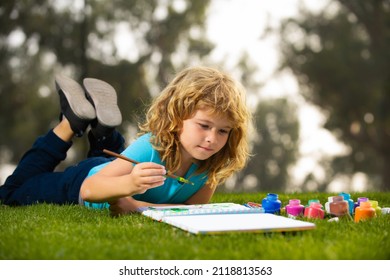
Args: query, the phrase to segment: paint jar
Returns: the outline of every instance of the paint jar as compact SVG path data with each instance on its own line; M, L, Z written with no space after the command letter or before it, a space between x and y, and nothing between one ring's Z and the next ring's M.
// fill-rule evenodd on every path
M331 216L332 214L330 209L330 205L335 202L337 202L342 200L344 199L340 196L330 196L332 197L328 197L328 201L325 204L325 209L326 213L330 214Z
M305 207L304 206L300 204L300 200L298 199L291 199L290 201L289 199L289 204L285 206L285 209L288 216L292 217L303 216Z
M368 201L369 199L366 197L360 197L356 200L358 201L354 204L354 212L357 206L358 207L360 204L360 202L364 201Z
M318 199L310 199L305 207L309 207L312 202L319 203L320 205L320 200Z
M304 216L308 218L319 219L323 219L325 213L323 209L322 210L323 206L319 203L315 202L312 202L309 206L305 208Z
M374 208L372 206L371 208L371 203L368 201L362 201L361 203L360 201L360 206L356 207L354 221L357 222L364 220L370 219L376 216L376 212Z
M276 214L280 214L281 206L281 202L278 198L278 195L273 193L268 193L266 197L262 200L262 206L264 209L266 214L267 213Z
M349 215L349 209L348 202L344 200L342 196L334 196L332 202L329 202L329 214L333 216L339 217L342 216Z
M390 214L390 208L388 207L383 208L381 210L381 214L386 215L386 214Z
M330 211L329 205L331 201L332 203L333 199L333 196L329 197L328 196L328 200L325 204L325 209L326 213L329 213Z
M370 200L369 201L370 203L372 208L374 208L376 213L376 216L378 216L382 214L382 210L380 206L379 208L378 201Z
M351 198L350 194L349 193L341 192L339 195L343 197L346 202L347 200L349 209L349 214L352 216L354 212L354 202Z

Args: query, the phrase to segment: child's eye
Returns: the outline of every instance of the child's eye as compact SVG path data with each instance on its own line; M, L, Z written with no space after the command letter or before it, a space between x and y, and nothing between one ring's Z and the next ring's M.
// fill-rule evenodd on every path
M227 130L221 129L220 132L222 134L227 134L230 132Z
M199 126L204 129L208 129L209 127L209 125L199 123Z

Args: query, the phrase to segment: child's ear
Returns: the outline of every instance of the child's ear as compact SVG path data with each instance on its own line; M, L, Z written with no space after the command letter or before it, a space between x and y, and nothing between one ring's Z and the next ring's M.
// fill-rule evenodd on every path
M175 132L176 130L179 135L182 131L183 127L183 121L180 121L177 125L175 129Z

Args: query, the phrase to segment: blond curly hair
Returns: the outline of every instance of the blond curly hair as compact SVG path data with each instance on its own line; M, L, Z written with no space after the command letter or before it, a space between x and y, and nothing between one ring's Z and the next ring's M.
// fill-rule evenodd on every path
M207 172L208 178L207 184L214 189L231 175L245 166L249 157L248 132L251 121L251 114L246 105L244 88L230 76L214 68L200 66L188 68L180 72L166 87L151 105L147 113L145 122L139 126L142 134L152 133L151 141L153 146L159 153L168 170L174 173L180 168L181 158L179 136L184 120L191 118L199 109L207 109L213 114L227 116L232 126L227 142L223 148L217 153L205 160L197 162L199 166L197 173Z

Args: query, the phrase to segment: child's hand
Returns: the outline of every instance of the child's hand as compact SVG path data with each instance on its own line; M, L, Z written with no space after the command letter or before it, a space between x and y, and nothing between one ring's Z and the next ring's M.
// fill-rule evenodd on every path
M130 174L131 184L134 188L132 191L135 194L141 194L147 191L148 189L160 186L164 184L166 171L164 166L151 162L143 162L145 163L140 163L134 166Z

